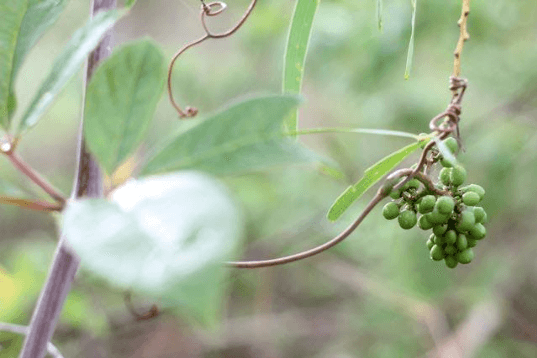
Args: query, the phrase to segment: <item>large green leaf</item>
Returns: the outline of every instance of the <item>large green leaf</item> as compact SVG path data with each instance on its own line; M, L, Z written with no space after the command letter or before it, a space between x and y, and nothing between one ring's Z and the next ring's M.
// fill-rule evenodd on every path
M140 40L116 50L111 57L102 64L93 75L87 90L85 109L84 131L86 140L90 150L110 175L136 148L146 131L150 123L158 101L164 88L166 72L164 58L159 48L152 42L148 40Z
M182 172L130 182L114 192L111 201L100 199L89 199L70 202L64 213L63 232L70 245L81 257L83 266L121 289L129 289L158 299L162 305L180 307L204 321L214 321L221 305L221 296L224 288L222 280L229 271L220 264L234 255L242 234L242 220L237 209L224 188L215 180L197 172Z
M47 108L53 101L67 83L70 78L78 71L90 52L97 46L101 38L108 29L126 12L120 11L114 9L106 12L100 12L83 27L75 32L61 54L57 57L49 74L42 84L40 88L22 118L17 129L17 135L36 124Z
M330 221L336 221L351 205L355 201L361 196L370 188L408 156L418 149L429 138L426 138L405 147L387 156L366 170L363 177L355 184L347 188L336 200L329 210L327 216Z
M178 136L149 160L141 174L151 174L190 168L218 174L226 174L259 169L269 166L293 163L311 162L317 160L317 156L294 141L285 137L282 131L282 121L291 111L297 107L300 101L298 97L289 95L278 95L250 99L235 105L215 115L188 131Z
M9 129L10 121L15 109L16 103L14 91L14 82L19 69L26 55L42 34L55 22L65 5L66 0L20 0L16 1L3 1L0 5L0 46L0 123L5 129Z
M305 59L312 28L313 19L319 4L320 0L297 0L287 42L286 52L284 57L283 88L283 93L300 93L304 70ZM285 126L288 131L293 131L297 129L298 123L298 110L288 116L285 120Z

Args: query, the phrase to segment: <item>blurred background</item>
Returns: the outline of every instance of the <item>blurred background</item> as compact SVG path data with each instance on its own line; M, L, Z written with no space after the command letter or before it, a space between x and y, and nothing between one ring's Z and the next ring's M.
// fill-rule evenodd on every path
M537 205L537 22L537 1L477 0L471 2L470 35L462 56L462 75L469 80L460 127L465 150L458 158L468 170L468 182L482 185L487 191L483 205L488 213L487 238L476 247L475 261L450 271L444 264L431 261L425 243L429 235L418 229L406 231L382 218L380 205L346 241L322 255L286 266L254 270L233 270L220 326L205 328L168 311L148 321L137 321L125 307L123 294L81 271L70 294L53 341L66 357L343 357L537 357ZM453 69L453 52L459 33L460 1L418 1L414 58L410 80L403 79L412 16L410 1L384 0L383 32L377 28L376 1L322 1L316 16L306 64L300 128L341 126L427 132L429 119L445 109L449 101L448 79ZM247 216L247 234L243 257L251 259L273 258L311 248L331 238L351 222L375 193L372 189L334 225L326 220L326 212L340 192L360 178L366 168L391 152L409 143L408 139L350 134L324 134L299 138L305 145L339 163L343 176L331 177L315 166L283 167L223 179ZM285 42L295 1L261 0L245 25L231 38L208 41L183 55L174 69L174 88L179 103L198 107L202 117L241 97L257 93L280 93ZM43 283L58 235L52 216L0 206L0 321L27 324ZM20 143L20 155L66 193L70 192L74 169L76 133L81 111L82 70L35 128ZM148 35L161 45L169 59L183 44L204 35L199 22L199 1L139 0L131 13L116 27L115 44ZM17 85L20 109L26 106L72 33L87 20L89 1L72 0L54 27L42 38L21 69ZM141 153L164 140L170 131L186 130L196 122L180 122L164 95ZM34 197L42 194L15 171L4 157L0 157L0 190L5 195ZM209 21L215 29L227 29L241 17L249 1L233 0L224 14ZM15 357L23 340L14 334L0 333L0 357ZM140 312L148 309L152 302L133 296L133 303ZM417 161L417 153L407 164Z

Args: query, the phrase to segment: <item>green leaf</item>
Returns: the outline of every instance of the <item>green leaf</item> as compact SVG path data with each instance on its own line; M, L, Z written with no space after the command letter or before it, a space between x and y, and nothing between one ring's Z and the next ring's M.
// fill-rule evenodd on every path
M133 6L136 2L136 0L125 0L125 7L129 8Z
M301 90L301 86L304 72L304 65L314 17L316 11L320 1L318 0L297 0L287 42L286 52L284 57L283 88L283 93L290 93L299 94ZM292 131L296 130L298 125L298 109L287 117L284 123L287 130Z
M382 19L383 7L383 0L377 0L377 18L378 28L382 33L383 27Z
M368 134L389 136L404 137L416 139L419 139L419 136L408 132L380 129L353 128L337 127L327 127L323 128L309 128L291 132L288 132L287 135L303 135L314 134L337 133L345 133Z
M222 302L223 280L230 271L222 266L223 261L231 259L234 255L242 234L242 218L226 190L215 180L197 172L183 172L129 182L114 192L111 201L100 199L89 199L70 202L64 212L63 233L71 246L81 258L83 267L100 276L116 287L144 294L160 301L159 305L181 307L202 321L212 322L216 319Z
M14 82L19 69L27 53L41 36L56 20L66 4L64 0L19 0L17 1L5 1L0 4L0 45L0 123L7 131L16 106L16 100L14 92Z
M365 193L370 188L408 156L418 149L427 139L423 139L423 140L409 145L387 156L366 170L363 177L355 184L347 188L336 200L329 210L327 216L330 221L336 221L351 205L355 201Z
M17 129L17 135L35 125L48 107L73 75L77 72L86 59L89 54L98 44L101 38L108 29L126 12L120 11L114 9L106 12L100 12L83 27L75 32L61 54L57 57L49 74L42 84L40 88L22 118Z
M414 48L414 41L415 25L416 11L417 5L416 7L417 0L411 0L412 9L411 26L411 34L409 42L405 72L405 79L408 79L410 75L410 70L411 70Z
M312 162L318 160L317 156L291 139L285 137L282 131L282 121L289 112L298 106L300 101L297 96L285 95L277 95L250 99L237 104L214 115L197 126L179 135L149 160L141 174L152 174L185 169L196 169L218 174L227 174L260 169L270 166L294 163Z
M165 82L166 70L163 56L160 50L151 40L140 40L116 50L94 73L87 89L85 108L84 131L88 147L108 173L111 174L136 148L142 139L152 119L157 103L161 96Z

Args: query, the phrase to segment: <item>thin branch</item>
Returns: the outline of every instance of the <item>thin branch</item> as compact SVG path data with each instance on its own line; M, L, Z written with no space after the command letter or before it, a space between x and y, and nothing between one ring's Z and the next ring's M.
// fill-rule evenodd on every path
M64 195L32 168L25 162L22 159L16 152L12 151L7 151L9 152L4 152L10 160L13 165L27 177L40 187L55 200L62 204L64 204L66 200Z
M457 77L460 76L461 70L461 57L464 45L464 42L468 40L470 36L467 30L467 20L469 15L470 9L470 0L462 0L462 7L461 16L458 21L458 25L460 29L460 35L454 53L454 64L453 77Z
M44 358L47 345L52 337L66 298L69 291L80 262L79 257L70 249L65 241L65 236L61 235L48 276L33 313L28 332L19 358ZM84 196L93 197L103 197L102 180L102 175L98 164L91 156L87 150L83 138L83 117L80 124L78 138L77 171L73 186L72 197L77 198ZM98 63L110 55L112 50L111 41L112 28L106 32L97 48L90 55L87 62L86 77L84 82L85 89ZM115 8L117 0L93 0L91 7L91 16L94 16L97 12Z
M19 198L7 197L0 197L0 204L10 205L20 207L26 209L39 211L46 212L57 212L63 209L63 204L53 204L45 201L35 200L31 200Z
M22 335L26 335L28 331L28 327L26 326L19 325L0 322L0 331L8 332L17 334ZM47 345L47 353L51 355L52 357L57 358L63 358L62 354L60 352L53 344L49 342Z

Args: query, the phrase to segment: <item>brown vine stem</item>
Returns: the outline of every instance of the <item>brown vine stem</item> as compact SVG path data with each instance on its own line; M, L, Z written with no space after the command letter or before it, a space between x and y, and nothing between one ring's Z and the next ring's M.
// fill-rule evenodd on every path
M61 235L48 276L34 310L25 340L19 358L44 358L49 343L52 337L63 306L70 289L80 262L79 257L70 249L65 241L65 236ZM81 120L78 137L77 171L71 198L78 198L83 196L92 197L102 197L103 193L102 186L102 175L98 164L91 156L85 146L83 138L83 119ZM86 69L85 86L99 63L111 54L111 39L112 29L106 32L97 48L91 53L88 59ZM97 12L116 8L116 0L93 0L91 7L91 16L94 16Z
M470 9L470 0L462 0L462 10L460 19L458 21L458 25L460 29L460 35L454 53L454 64L453 77L459 77L461 72L461 57L465 41L469 40L469 34L467 30L467 20L469 15Z
M27 177L40 187L55 200L62 204L64 204L66 200L64 195L45 179L37 172L26 163L22 159L15 151L9 151L5 152L12 164Z
M236 25L227 31L217 34L211 32L206 24L206 16L216 16L222 13L227 7L226 3L219 1L212 2L207 4L202 0L200 19L202 26L206 34L200 38L183 46L173 57L168 68L167 87L168 95L170 102L177 112L180 118L188 118L196 116L198 112L197 108L187 106L184 112L176 102L173 96L172 85L172 74L174 65L179 56L190 48L202 43L203 42L208 39L216 39L228 37L235 33L245 22L255 6L258 0L252 0L246 11Z

